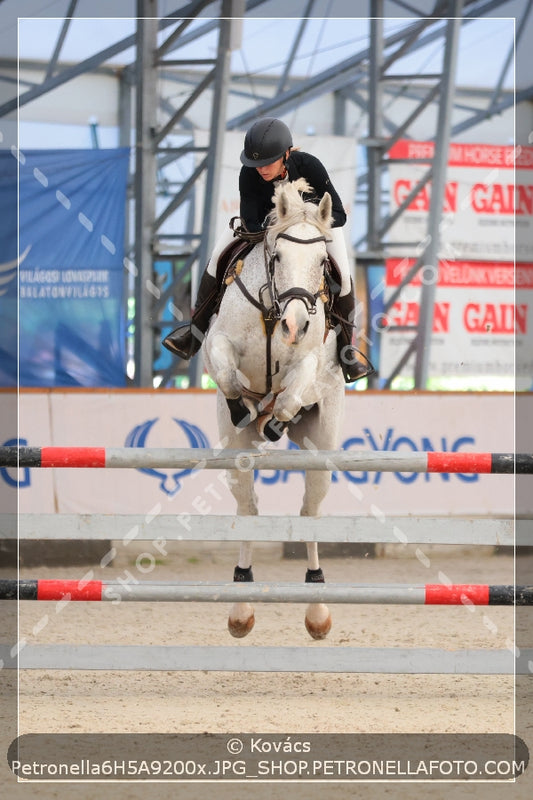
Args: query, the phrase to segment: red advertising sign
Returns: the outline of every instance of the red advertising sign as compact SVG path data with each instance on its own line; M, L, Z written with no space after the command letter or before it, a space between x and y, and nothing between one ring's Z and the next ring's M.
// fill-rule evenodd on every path
M451 144L443 209L443 218L440 230L440 254L442 258L487 259L529 261L533 259L533 147L516 148L509 146L462 144ZM434 150L434 143L402 140L390 150L391 211L395 212L426 172ZM427 219L431 196L431 184L427 183L421 190L390 229L391 253L399 255L412 255L414 247L413 242L423 242L427 233ZM428 163L418 163L418 159L428 159ZM417 158L417 164L408 160Z
M533 281L533 147L454 143L450 147L441 223L437 287L430 358L430 376L501 376L529 378L533 373L533 354L531 346L531 292ZM431 195L430 181L416 195L390 229L390 258L386 263L385 298L389 297L413 264L426 237ZM415 333L408 328L418 323L421 281L434 279L434 266L427 265L405 289L388 314L388 327L382 338L380 370L383 375L391 374ZM390 202L392 213L403 203L426 172L434 153L434 143L401 140L390 151ZM412 375L412 359L404 368L403 374Z
M503 262L441 261L439 264L431 346L430 374L438 376L528 376L533 374L533 364L528 343L533 323L529 289L533 289L533 264L514 265ZM391 372L413 337L414 332L407 328L418 325L420 292L423 277L420 272L414 281L405 289L388 313L386 329L382 335L381 362L382 375ZM416 259L387 259L385 274L385 297L391 295ZM403 373L412 375L412 365L410 361ZM522 290L515 293L515 285Z

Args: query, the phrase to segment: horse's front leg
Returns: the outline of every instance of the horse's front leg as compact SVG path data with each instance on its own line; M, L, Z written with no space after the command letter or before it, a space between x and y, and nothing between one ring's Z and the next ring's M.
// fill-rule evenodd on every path
M288 371L281 382L281 390L277 397L273 410L274 417L278 420L288 422L294 419L302 407L309 402L309 390L313 388L316 382L316 377L318 361L315 353L310 353Z
M305 616L305 627L312 638L317 640L324 639L330 631L332 624L332 619L327 605L320 603L312 603L307 606ZM306 544L307 550L307 570L305 580L306 583L319 583L323 584L325 581L322 570L319 564L318 553L318 547L316 542L311 542Z
M331 472L308 470L306 473L304 498L300 514L304 516L311 516L316 517L320 515L320 506L328 491L331 481ZM312 638L320 640L326 637L332 627L332 619L328 608L324 603L318 604L309 604L306 609L305 620L306 629ZM325 583L324 575L319 563L317 542L306 543L307 551L307 570L305 579L306 583Z
M330 393L301 420L291 432L291 439L302 448L321 450L330 450L334 448L339 438L340 420L342 416L344 391L342 386L333 384ZM331 483L331 471L307 470L305 477L305 492L300 512L301 516L319 517L322 502L326 496ZM305 620L306 629L314 639L324 639L331 629L332 622L329 610L325 604L308 604L306 609ZM318 543L307 543L307 562L306 583L324 583L324 576L318 560Z
M206 358L210 374L225 397L229 399L237 399L242 393L242 384L239 378L239 359L235 347L225 334L211 331L207 338L206 345Z
M210 375L214 379L225 398L231 417L231 424L240 429L244 428L257 417L257 412L254 404L242 396L243 388L248 387L249 381L239 368L239 356L233 344L225 334L212 331L207 339L205 353Z
M226 475L229 489L236 501L238 515L250 517L258 515L258 508L257 497L254 486L254 471L249 469L245 470L233 469L227 471ZM229 410L224 396L219 392L217 398L217 410L219 430L225 445L228 449L237 449L247 450L253 448L253 432L249 427L239 431L232 425ZM233 603L228 618L228 629L232 636L239 638L246 636L253 628L255 620L253 606L249 603ZM253 581L252 566L252 542L242 542L240 546L239 558L233 576L234 582L245 583Z
M232 493L237 500L237 514L242 515L258 515L257 500L253 485L253 471L243 472L236 470L229 470L228 477ZM231 635L236 638L243 638L251 631L255 623L255 618L253 606L247 602L234 603L230 611L228 619L228 629ZM252 563L252 542L241 542L240 547L238 562L235 568L233 578L234 582L244 583L253 582Z

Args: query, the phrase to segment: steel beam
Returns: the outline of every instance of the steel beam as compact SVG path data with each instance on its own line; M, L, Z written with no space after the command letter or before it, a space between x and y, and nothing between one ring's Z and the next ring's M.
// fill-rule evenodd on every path
M368 187L368 232L367 237L368 247L372 252L379 249L378 231L381 214L381 164L383 147L381 143L382 131L382 102L383 36L383 0L372 0L370 25L371 37L369 72L369 104L368 115L369 119L368 130L369 141L367 145L367 156L370 179Z
M153 286L153 245L156 187L156 156L153 138L153 129L157 111L157 73L154 63L158 31L157 0L137 0L137 59L136 104L135 189L135 264L137 272L135 278L135 335L134 339L135 369L135 383L139 388L152 386L154 335L152 323L154 293L150 290Z
M441 86L441 96L438 115L435 148L432 170L433 174L427 233L428 244L424 253L424 262L422 268L422 281L414 373L414 389L426 389L428 381L435 297L438 278L438 263L440 243L440 225L442 217L449 152L451 121L454 97L459 38L463 8L463 0L451 0L450 5L450 17L446 23L446 33ZM431 269L431 275L427 275L427 268Z
M199 259L193 267L192 282L192 290L195 296L199 285L200 271L205 268L215 244L215 227L219 196L220 178L227 110L230 80L231 51L239 46L238 35L241 23L239 18L244 14L245 8L244 0L222 0L221 16L219 30L219 36L213 93L209 146L206 159L207 164L204 197L202 228L203 235L200 242ZM192 386L200 386L203 372L203 361L201 351L191 363L189 373Z

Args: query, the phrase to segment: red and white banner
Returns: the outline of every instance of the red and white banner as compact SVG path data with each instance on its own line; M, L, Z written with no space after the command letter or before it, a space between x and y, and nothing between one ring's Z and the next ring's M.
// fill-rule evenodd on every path
M533 368L533 349L531 345L533 262L533 148L462 143L452 143L450 147L441 225L437 286L429 370L430 376L491 376L520 378L529 386ZM384 297L386 301L415 261L419 244L425 240L431 199L431 183L427 183L390 228L388 252L395 257L386 261ZM388 328L381 337L380 372L384 375L392 373L415 334L404 328L418 324L421 279L434 280L431 265L422 265L425 269L404 289L387 316ZM391 212L395 211L408 196L427 170L434 153L434 143L403 140L395 144L390 153ZM413 357L404 366L402 374L412 375Z
M440 228L440 257L447 260L454 259L513 261L527 262L533 260L533 147L520 147L455 143L450 146L442 222ZM434 149L434 143L402 140L394 145L389 154L390 198L391 213L395 212L427 171ZM423 242L427 234L427 220L431 196L431 183L427 183L390 229L389 240L395 243L388 251L394 255L414 255L416 244ZM412 163L411 159L429 159L426 163ZM395 164L394 159L403 159Z
M533 264L512 264L496 262L444 261L439 263L429 370L431 375L444 376L514 376L527 379L533 374L533 354L531 350L532 319L533 309L530 295L533 288ZM382 334L380 367L383 374L390 374L415 334L400 327L418 325L421 278L420 272L394 303L387 316L388 327ZM385 298L389 297L416 260L404 258L387 260L385 274ZM412 374L412 364L410 360L404 369L405 374ZM515 285L521 289L515 295Z

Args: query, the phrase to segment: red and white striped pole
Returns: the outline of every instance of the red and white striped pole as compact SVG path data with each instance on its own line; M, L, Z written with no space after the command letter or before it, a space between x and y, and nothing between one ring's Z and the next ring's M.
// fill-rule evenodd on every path
M18 447L2 446L0 450L0 467L61 468L165 468L174 469L238 469L242 471L261 469L353 471L485 474L533 474L533 454L449 452L346 451L311 451L305 450L267 451L155 448L54 447Z
M104 581L47 580L4 580L0 581L0 600L82 601L199 602L229 602L309 603L425 605L533 606L533 586L471 584L369 585L337 584L301 584L229 583L225 584L207 583L189 584L140 582L136 584L108 583Z

